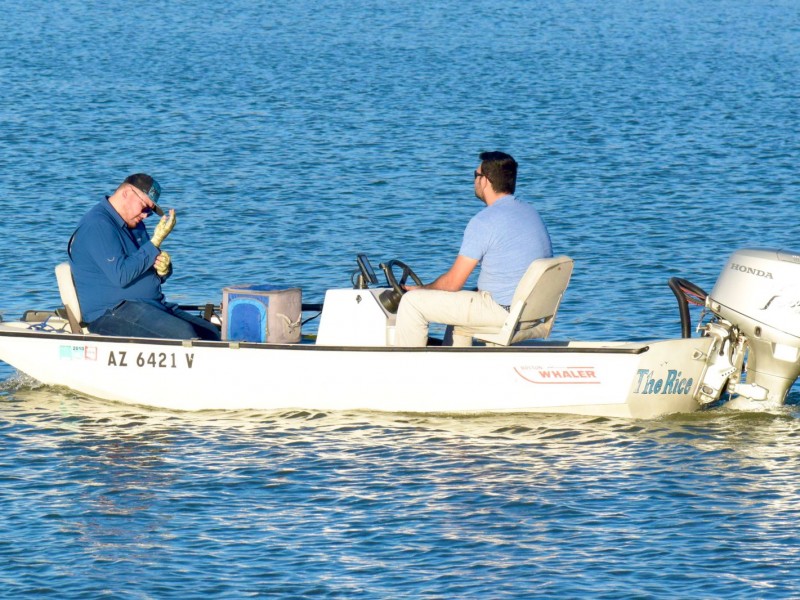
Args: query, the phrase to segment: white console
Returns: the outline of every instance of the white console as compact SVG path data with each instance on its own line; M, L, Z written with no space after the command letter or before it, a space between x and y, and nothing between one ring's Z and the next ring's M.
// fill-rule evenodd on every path
M333 289L326 293L316 341L316 345L341 346L360 346L383 347L393 345L394 335L395 315L388 312L380 302L379 295L387 288L375 288L373 289Z

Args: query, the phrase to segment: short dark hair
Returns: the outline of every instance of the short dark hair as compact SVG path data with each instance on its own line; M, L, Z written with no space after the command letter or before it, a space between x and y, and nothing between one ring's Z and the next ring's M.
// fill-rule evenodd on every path
M490 182L494 191L498 193L505 193L512 194L515 192L518 163L508 154L497 151L489 151L480 153L481 167L482 172Z

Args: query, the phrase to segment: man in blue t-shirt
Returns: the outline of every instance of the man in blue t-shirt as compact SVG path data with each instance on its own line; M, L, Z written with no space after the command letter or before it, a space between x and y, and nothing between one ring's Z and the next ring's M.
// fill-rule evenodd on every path
M114 336L187 339L196 338L218 340L220 336L216 327L207 321L178 309L176 305L166 302L160 286L173 272L169 254L159 248L176 223L174 209L167 216L157 205L161 189L157 181L147 174L139 173L127 177L111 196L107 196L86 213L70 239L68 249L73 277L84 320L91 333ZM162 216L151 239L143 222L153 211Z
M420 347L427 345L429 322L453 325L499 327L505 322L515 289L532 261L552 256L551 240L545 225L535 208L514 197L518 164L510 155L500 152L485 152L480 155L481 164L474 173L474 194L487 205L470 220L465 230L459 254L450 269L431 283L417 288L409 286L399 305L395 331L395 346ZM477 291L462 291L464 284L479 262L481 266ZM454 336L453 344L459 346L469 346L472 342L470 337Z

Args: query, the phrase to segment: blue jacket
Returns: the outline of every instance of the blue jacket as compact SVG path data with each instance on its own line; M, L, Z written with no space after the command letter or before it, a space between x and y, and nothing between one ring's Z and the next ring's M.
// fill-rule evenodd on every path
M88 212L79 223L70 241L68 250L78 297L85 322L90 323L125 300L143 300L163 304L164 296L161 290L162 279L156 272L152 264L161 251L151 243L149 235L143 221L131 230L105 197Z

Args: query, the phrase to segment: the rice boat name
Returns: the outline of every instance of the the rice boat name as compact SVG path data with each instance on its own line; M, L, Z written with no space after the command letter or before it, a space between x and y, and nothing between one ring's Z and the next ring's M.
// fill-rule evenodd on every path
M659 377L654 374L654 371L647 369L638 369L638 378L634 392L640 394L689 394L693 383L693 378L686 378L682 377L682 372L675 369L671 369L667 371L666 377Z

